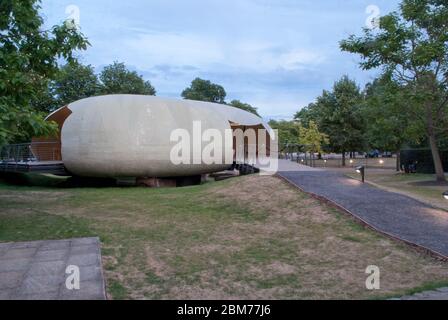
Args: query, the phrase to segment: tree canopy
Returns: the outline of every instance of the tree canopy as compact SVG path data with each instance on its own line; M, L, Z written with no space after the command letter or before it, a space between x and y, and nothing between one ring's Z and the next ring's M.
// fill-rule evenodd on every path
M208 80L204 80L199 78L195 78L192 82L190 86L183 91L181 95L185 99L201 101L225 104L226 92L222 86L215 84Z
M44 100L41 104L47 103L47 111L70 103L85 98L105 94L132 94L155 95L155 90L149 82L145 80L135 72L129 71L123 63L114 63L105 67L99 76L95 72L94 68L90 65L84 65L78 62L73 62L62 66L56 75L55 80L50 82L49 91L49 95L53 98L52 102Z
M236 100L232 100L230 103L231 106L241 109L256 115L259 116L260 116L258 113L257 108L254 107L249 104L241 102L242 101Z
M75 62L74 54L75 50L85 50L89 44L86 38L76 29L65 23L54 27L49 30L43 30L43 18L39 15L40 1L34 0L1 0L0 5L0 145L9 142L27 140L31 135L52 134L55 130L55 125L44 121L44 114L32 106L38 96L45 96L44 92L48 89L49 81L58 73L58 60L64 60L70 62Z
M52 82L51 89L57 103L57 107L63 106L72 102L85 98L98 95L104 90L96 75L93 67L89 65L83 65L77 62L73 63L67 64L62 67L58 73L54 82Z
M299 127L299 140L300 144L304 145L306 151L314 153L323 153L323 146L329 143L329 140L327 135L319 131L317 124L311 120L306 127L300 124Z
M316 102L312 103L301 111L296 114L296 120L298 120L305 126L312 122L316 124L321 131L328 136L330 149L335 152L343 153L343 165L345 165L345 153L351 151L359 150L364 148L364 141L363 137L364 127L364 121L361 112L362 95L358 86L354 81L349 79L348 76L345 76L335 83L332 91L323 91L322 95L317 98Z
M406 99L415 107L409 110L415 121L421 121L424 125L431 149L438 181L446 181L440 155L438 141L439 136L448 132L448 39L448 3L444 0L403 0L398 11L381 17L378 30L364 29L364 34L360 37L353 35L340 43L342 50L358 54L362 56L361 68L366 69L382 68L386 72L391 73L394 80L407 89Z
M102 90L103 94L132 94L151 95L155 95L156 91L149 81L145 81L142 76L137 73L138 72L128 70L124 63L113 62L115 63L105 67L99 76L102 84Z
M420 142L425 134L420 122L414 120L409 110L415 107L406 99L407 94L406 89L391 79L388 75L377 79L366 86L365 93L365 98L362 109L363 116L366 120L366 139L369 146L374 149L393 151L399 151L403 144L411 141L416 142Z
M269 125L274 129L278 130L279 141L279 145L284 146L288 144L299 144L299 133L300 125L295 121L290 121L282 120L278 121L274 120L270 120Z

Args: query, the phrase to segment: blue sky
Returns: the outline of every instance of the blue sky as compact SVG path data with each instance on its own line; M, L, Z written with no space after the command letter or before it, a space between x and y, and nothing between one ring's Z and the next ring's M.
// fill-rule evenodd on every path
M98 72L102 67L115 61L124 62L132 69L141 74L155 86L159 97L178 97L196 76L224 85L228 100L239 99L258 108L261 115L267 119L290 119L297 110L311 102L325 89L330 89L333 83L346 73L362 85L372 80L376 73L363 71L358 68L359 57L339 51L338 42L353 33L360 34L368 19L375 12L367 10L369 6L376 6L383 15L398 7L399 0L142 0L70 0L42 0L42 11L47 27L59 23L68 18L71 4L79 8L79 19L81 30L88 38L92 46L78 56L83 63L93 65Z

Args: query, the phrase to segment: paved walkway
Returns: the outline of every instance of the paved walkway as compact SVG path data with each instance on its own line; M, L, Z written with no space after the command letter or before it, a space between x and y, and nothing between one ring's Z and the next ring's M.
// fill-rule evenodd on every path
M106 300L104 279L102 272L99 238L76 239L53 241L43 241L12 243L0 243L0 300ZM68 266L75 266L79 267L80 285L80 290L67 290L66 281L69 276L66 272Z
M324 170L311 170L302 166L286 164L280 164L279 175L285 178L306 192L312 193L329 200L348 210L354 215L381 231L429 249L443 256L448 257L448 212L437 209L406 196L382 190L348 177L341 173ZM402 297L395 300L448 300L448 288L441 288L436 290L426 291L409 296Z
M321 171L280 171L279 175L287 179L305 191L312 193L330 200L348 210L354 215L381 231L429 249L448 258L448 212L437 209L406 196L382 190L347 177L341 173L323 170Z
M430 291L426 291L412 295L408 296L405 296L398 299L391 299L394 300L448 300L448 288L441 288L439 289Z
M282 172L289 171L311 172L320 172L324 170L319 168L314 168L289 160L279 159L278 162L278 171Z

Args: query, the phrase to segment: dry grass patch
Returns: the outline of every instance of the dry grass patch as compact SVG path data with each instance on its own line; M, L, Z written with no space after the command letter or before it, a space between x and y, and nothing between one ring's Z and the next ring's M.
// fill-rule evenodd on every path
M34 238L67 237L73 235L72 229L57 233L44 223L49 219L61 220L59 226L70 222L77 231L76 235L100 235L103 246L102 251L109 296L116 299L302 299L362 299L404 294L417 287L446 284L448 266L399 243L394 242L360 226L346 215L313 199L277 178L253 175L201 186L176 189L107 188L103 189L66 189L59 199L45 197L45 193L54 193L55 189L42 190L37 198L34 189L10 188L0 191L9 197L0 197L1 212L0 218L7 218L8 226L0 226L0 241L11 239L23 240L26 230L20 227L24 220L36 219ZM365 289L365 270L368 265L378 265L381 270L381 290L373 292ZM12 218L20 212L20 217Z

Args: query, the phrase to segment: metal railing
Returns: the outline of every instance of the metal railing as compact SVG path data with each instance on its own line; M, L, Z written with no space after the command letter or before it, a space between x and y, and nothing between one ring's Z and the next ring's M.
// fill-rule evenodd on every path
M50 142L37 142L21 144L6 145L0 148L0 162L5 163L27 163L31 162L54 161L61 161L61 147L60 142L56 141L52 141Z

